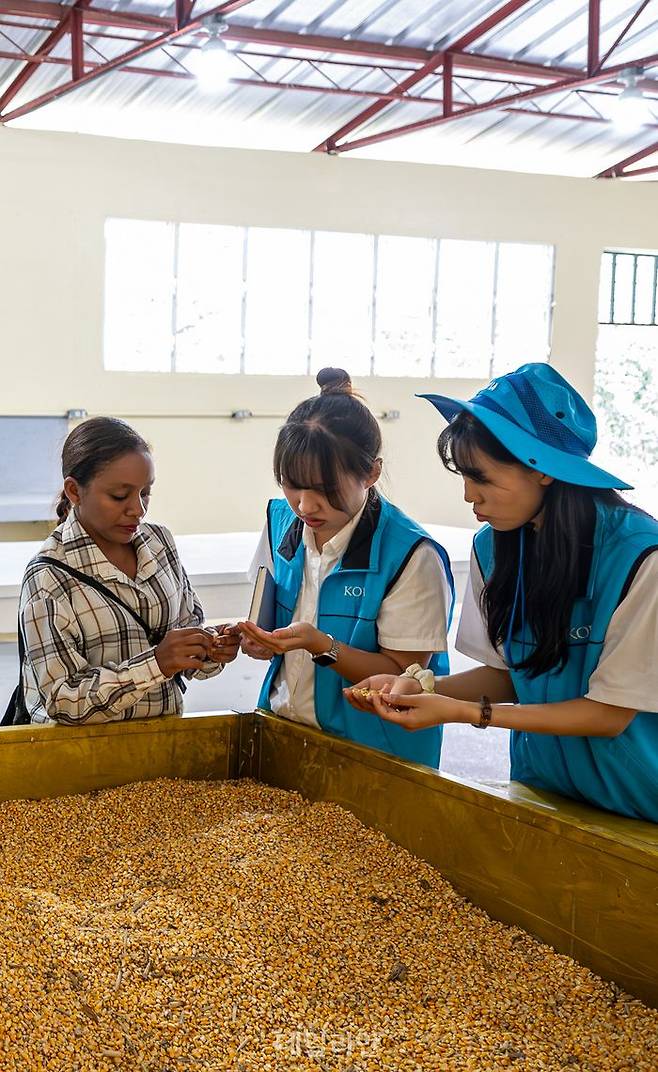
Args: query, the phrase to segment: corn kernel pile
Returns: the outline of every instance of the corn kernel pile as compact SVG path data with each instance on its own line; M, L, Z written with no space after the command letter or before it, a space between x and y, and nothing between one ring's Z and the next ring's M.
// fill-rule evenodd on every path
M0 804L0 1069L4 1072L192 1072L199 1070L334 1072L541 1071L654 1072L658 1069L658 1013L517 929L494 922L455 893L438 873L334 805L305 803L299 796L249 782L217 783L158 781L77 797Z

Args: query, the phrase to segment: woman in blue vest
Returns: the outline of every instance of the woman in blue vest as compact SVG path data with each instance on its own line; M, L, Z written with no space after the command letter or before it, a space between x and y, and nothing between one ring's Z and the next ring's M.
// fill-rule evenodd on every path
M418 762L438 766L442 731L438 726L413 736L383 720L355 711L342 694L344 687L372 673L399 673L416 663L415 673L447 674L447 636L453 600L453 583L447 554L422 528L381 496L374 488L381 473L381 433L376 419L353 393L349 375L341 369L323 369L316 377L322 393L297 405L278 435L274 457L274 474L286 497L269 502L266 528L252 566L252 576L260 564L270 567L276 583L276 629L270 634L247 622L241 623L244 650L253 657L272 659L258 706L337 735Z
M549 365L534 363L495 380L468 402L432 394L425 396L450 423L438 439L443 464L460 474L477 519L484 524L474 538L470 586L466 594L456 647L484 665L436 682L437 695L402 695L418 691L417 682L373 676L356 687L384 690L371 701L378 716L411 730L457 722L511 729L511 779L629 816L658 820L658 521L628 504L614 489L629 489L629 485L588 461L596 441L596 419L580 395ZM350 701L364 710L370 705L354 694Z

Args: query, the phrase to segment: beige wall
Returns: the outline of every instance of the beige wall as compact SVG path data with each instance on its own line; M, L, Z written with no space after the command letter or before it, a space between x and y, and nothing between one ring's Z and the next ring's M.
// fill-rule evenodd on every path
M151 513L181 533L259 528L265 500L273 490L269 461L279 421L270 418L242 423L200 417L246 407L255 412L283 414L315 388L308 378L105 373L102 366L103 227L106 216L330 229L460 238L548 242L557 245L553 362L589 397L592 391L599 258L605 246L658 248L657 184L633 184L378 162L338 157L184 147L0 128L0 364L2 372L0 411L6 414L53 414L80 407L91 413L146 414L132 422L154 445L159 476ZM459 480L443 472L433 450L441 420L427 404L412 398L415 391L429 390L469 395L479 386L475 381L404 379L357 380L375 411L399 408L402 420L384 427L389 492L401 506L427 521L470 525L471 512L461 501Z

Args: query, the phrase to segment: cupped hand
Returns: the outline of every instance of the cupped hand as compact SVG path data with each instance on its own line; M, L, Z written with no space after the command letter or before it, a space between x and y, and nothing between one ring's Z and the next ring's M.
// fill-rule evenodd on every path
M266 649L272 654L283 654L296 650L305 650L314 655L329 650L330 644L327 634L323 633L314 626L306 622L293 622L290 626L269 632L259 628L255 623L244 621L238 625L243 639L247 639Z
M252 658L258 660L271 660L274 654L272 650L253 640L244 632L241 636L240 645L242 652Z
M378 674L365 679L343 690L343 694L350 704L357 709L372 713L375 709L373 701L375 694L413 695L422 691L420 684L415 679L389 674Z

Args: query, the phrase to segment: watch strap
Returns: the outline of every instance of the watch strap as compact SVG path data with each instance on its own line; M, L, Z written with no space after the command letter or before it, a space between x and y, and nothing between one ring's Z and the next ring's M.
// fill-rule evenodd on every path
M331 665L337 661L339 653L339 643L332 635L327 633L327 636L331 642L329 650L312 656L312 661L318 665L323 666L327 666Z

